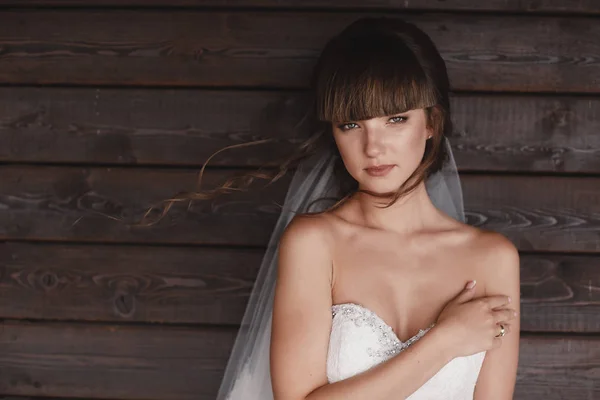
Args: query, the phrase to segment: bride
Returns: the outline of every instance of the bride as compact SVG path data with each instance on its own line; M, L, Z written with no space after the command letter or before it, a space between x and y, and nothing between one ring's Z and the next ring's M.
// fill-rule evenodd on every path
M513 245L502 235L465 224L461 188L448 139L452 132L446 66L430 38L416 27L398 19L366 18L354 22L326 45L315 68L312 83L315 133L300 149L300 160L266 253L217 397L232 400L403 399L420 400L513 399L519 348L519 256Z

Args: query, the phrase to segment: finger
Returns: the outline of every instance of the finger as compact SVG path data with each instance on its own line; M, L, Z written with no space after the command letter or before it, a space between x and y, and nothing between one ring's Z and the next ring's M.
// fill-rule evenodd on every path
M503 322L507 322L516 318L516 313L514 309L502 309L498 310L495 310L492 312L494 320L497 323Z
M472 287L469 288L469 284L457 295L455 299L457 303L462 303L466 302L470 300L474 297L476 281L472 281L473 283Z
M493 340L492 350L493 349L500 348L502 344L502 338L498 337L495 337Z
M488 304L492 309L507 305L511 304L510 303L509 297L505 295L491 295L493 296L488 296L481 298L482 300L487 302Z

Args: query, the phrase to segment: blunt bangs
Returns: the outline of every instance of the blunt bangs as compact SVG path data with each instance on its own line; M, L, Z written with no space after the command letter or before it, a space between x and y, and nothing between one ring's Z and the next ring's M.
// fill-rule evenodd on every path
M375 33L361 36L340 35L325 48L319 63L320 74L316 77L315 88L316 113L319 120L337 123L362 120L405 112L409 110L432 107L439 102L439 95L433 83L421 66L416 56L399 37Z

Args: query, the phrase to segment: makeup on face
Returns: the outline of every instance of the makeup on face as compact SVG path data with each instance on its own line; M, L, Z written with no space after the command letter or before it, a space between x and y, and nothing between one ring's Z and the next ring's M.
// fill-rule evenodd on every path
M371 167L365 168L365 170L370 176L377 177L382 177L387 175L387 174L396 166L392 164L390 165L382 165Z

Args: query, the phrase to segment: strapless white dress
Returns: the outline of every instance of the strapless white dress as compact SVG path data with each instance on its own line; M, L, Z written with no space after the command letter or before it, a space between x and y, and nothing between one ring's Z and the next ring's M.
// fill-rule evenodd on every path
M327 361L327 378L330 383L345 379L369 369L387 360L396 355L426 334L433 326L420 330L416 335L404 342L400 341L391 327L384 322L379 316L370 310L360 305L352 303L345 303L332 306L333 322L330 337ZM407 400L472 400L475 386L486 353L485 351L465 357L455 357L422 386L407 398Z

